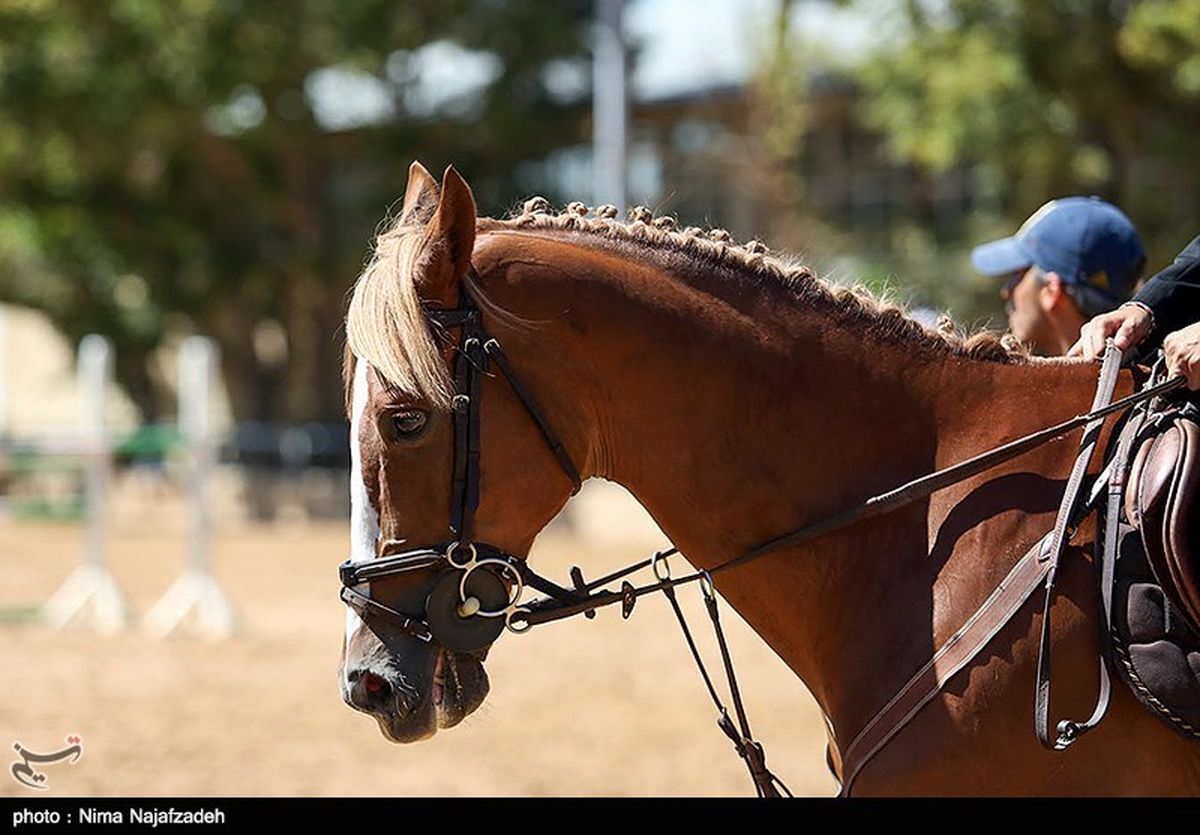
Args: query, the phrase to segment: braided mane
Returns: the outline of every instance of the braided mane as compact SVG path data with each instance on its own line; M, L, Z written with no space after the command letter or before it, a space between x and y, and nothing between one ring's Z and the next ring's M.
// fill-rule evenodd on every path
M855 322L884 337L912 342L972 359L1006 363L1031 361L1028 350L1011 335L984 330L968 334L961 333L949 316L940 317L936 326L930 329L908 316L906 307L880 297L862 285L844 286L818 278L810 268L794 259L772 255L763 241L755 239L738 245L727 230L716 228L707 231L693 225L679 230L676 220L668 215L656 217L643 205L630 209L628 222L619 221L617 208L608 204L593 209L580 202L571 202L562 212L553 213L547 199L537 196L525 202L520 210L505 219L480 218L477 225L478 232L525 230L580 232L654 251L666 250L690 256L704 266L735 269L784 287L807 302L825 303L840 318Z
M580 202L571 202L562 212L553 213L546 198L536 197L525 202L521 210L504 219L478 218L477 233L532 230L584 234L637 249L648 257L677 252L699 268L732 270L787 291L800 303L823 309L836 321L859 328L878 337L953 356L1003 363L1030 362L1029 354L1014 337L984 330L973 334L961 334L947 315L930 329L908 316L904 307L877 296L863 286L848 287L825 281L794 259L773 256L759 239L738 244L725 229L678 228L673 216L655 217L646 207L633 207L626 222L617 219L617 209L609 204L593 209ZM354 286L346 321L347 345L346 383L352 378L351 354L370 362L398 391L425 399L436 408L448 408L453 385L425 321L415 277L425 223L414 219L390 223L376 236L372 256ZM468 276L466 289L482 308L502 315Z

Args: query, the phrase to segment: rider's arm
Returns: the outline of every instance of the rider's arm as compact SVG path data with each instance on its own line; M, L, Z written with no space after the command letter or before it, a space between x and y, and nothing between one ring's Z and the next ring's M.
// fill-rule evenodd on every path
M1103 353L1106 338L1113 337L1118 347L1134 360L1144 362L1151 360L1167 335L1200 320L1200 235L1189 243L1170 266L1150 278L1133 299L1114 310L1096 316L1082 327L1079 341L1068 351L1068 356L1097 360Z
M1168 334L1200 320L1200 235L1177 256L1172 264L1152 277L1135 296L1133 301L1143 303L1153 313L1154 327L1138 346L1139 357L1147 357L1157 349Z

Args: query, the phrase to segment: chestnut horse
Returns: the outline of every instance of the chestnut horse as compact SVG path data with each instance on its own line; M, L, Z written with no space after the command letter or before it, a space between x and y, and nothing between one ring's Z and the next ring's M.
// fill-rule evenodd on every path
M927 330L895 308L767 256L761 243L736 246L723 231L674 230L672 222L636 210L629 224L576 203L557 216L536 199L511 220L479 219L469 187L451 167L440 184L414 163L400 217L377 239L375 256L357 283L348 315L348 392L354 464L352 560L363 561L416 545L447 541L454 440L452 362L458 344L425 317L428 308L454 308L469 295L584 478L599 476L627 487L694 566L707 569L764 541L899 484L1087 410L1097 380L1094 364L1034 359L990 334L964 338L945 329ZM808 686L827 719L831 764L840 772L843 748L992 592L1021 556L1051 528L1077 444L1051 443L919 502L717 575L717 590ZM855 795L1168 795L1200 791L1200 749L1148 713L1118 681L1106 721L1063 753L1044 750L1034 738L1032 712L1042 596L1040 591L864 768L853 785ZM388 739L418 740L455 724L481 704L488 687L483 652L453 652L382 625L369 628L350 610L340 675L346 703L375 717ZM477 539L521 556L574 490L514 389L494 374L482 382ZM1053 614L1054 715L1085 716L1095 700L1098 631L1089 521L1064 557ZM389 600L404 600L417 617L435 575L420 571L393 580ZM1117 394L1133 387L1124 371Z

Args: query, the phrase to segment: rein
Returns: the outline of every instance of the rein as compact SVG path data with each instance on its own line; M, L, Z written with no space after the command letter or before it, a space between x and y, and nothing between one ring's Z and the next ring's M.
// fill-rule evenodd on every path
M584 611L622 602L656 591L698 581L762 558L782 549L798 546L856 523L891 512L1002 464L1090 423L1176 389L1186 381L1182 378L1173 378L1109 404L1018 439L966 460L905 483L817 521L777 536L715 566L675 579L667 578L645 586L592 594L578 604L563 605L547 599L531 602L528 614L518 613L513 620L534 625L562 619ZM656 553L648 559L586 585L583 589L588 591L652 565L661 559L679 552L673 547Z
M586 583L579 568L571 568L572 589L561 586L532 571L525 559L473 539L475 512L479 504L480 404L483 377L494 363L533 420L576 493L582 484L578 471L529 390L523 386L496 339L487 336L479 309L465 293L456 309L426 309L431 321L441 328L461 330L455 367L454 444L450 513L451 541L358 563L348 560L339 567L342 600L364 618L381 618L410 637L468 653L488 647L506 629L522 633L534 626L582 614L592 619L597 609L621 603L623 618L629 618L639 597L661 591L670 603L719 715L718 724L746 763L760 797L791 796L781 781L766 768L764 750L751 734L719 616L713 576L890 512L1000 465L1083 426L1086 453L1077 460L1054 533L1040 540L1017 564L984 605L886 705L851 742L843 759L842 795L846 795L856 774L939 690L942 683L973 658L1048 574L1047 608L1059 553L1067 538L1083 476L1103 418L1179 388L1185 381L1181 376L1150 386L1109 404L1113 384L1107 382L1107 396L1099 392L1090 411L893 488L837 512L764 541L710 568L673 578L667 560L680 551L673 546L625 568ZM719 698L676 599L675 587L698 582L717 638L737 721L736 726ZM370 596L370 581L412 572L442 571L429 594L423 618L396 610ZM1038 728L1042 737L1049 696L1048 618L1046 618L1039 667ZM1115 377L1120 355L1110 344L1101 378ZM648 567L657 581L636 587L624 578ZM1078 733L1094 724L1102 713L1101 704L1087 723L1060 723ZM544 597L521 604L525 585L536 588ZM1102 665L1102 703L1107 704L1107 675ZM603 587L622 579L617 590ZM864 751L851 761L849 753Z

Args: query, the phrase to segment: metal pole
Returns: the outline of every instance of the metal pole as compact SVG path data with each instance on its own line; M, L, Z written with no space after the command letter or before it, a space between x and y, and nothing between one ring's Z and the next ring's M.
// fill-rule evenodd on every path
M625 47L622 22L624 0L596 0L596 18L593 81L593 199L597 204L612 203L623 215L626 208L627 87Z
M93 334L84 337L79 346L78 367L84 404L86 460L85 491L85 553L88 563L102 567L105 561L105 544L107 501L107 489L111 465L111 456L108 448L106 423L107 391L113 377L112 347L105 337Z
M144 626L153 636L166 637L189 622L189 614L197 630L210 638L221 639L232 636L236 630L236 613L210 569L209 550L211 528L209 508L210 478L215 466L216 440L213 436L210 404L216 378L218 352L215 343L207 337L192 336L182 342L179 354L179 426L187 460L187 478L189 501L188 561L185 571L146 615Z
M86 335L79 345L77 371L83 407L85 533L84 538L84 562L51 597L43 607L43 617L52 627L63 628L85 612L90 612L94 628L106 633L117 632L128 623L127 605L106 565L105 553L108 488L111 472L111 456L107 426L107 395L113 379L113 351L111 343L104 336Z
M188 456L189 530L189 562L191 569L202 574L209 573L209 552L210 530L208 491L209 477L213 468L213 440L211 436L210 403L217 348L212 341L203 337L190 337L181 344L179 362L179 421L181 434Z

